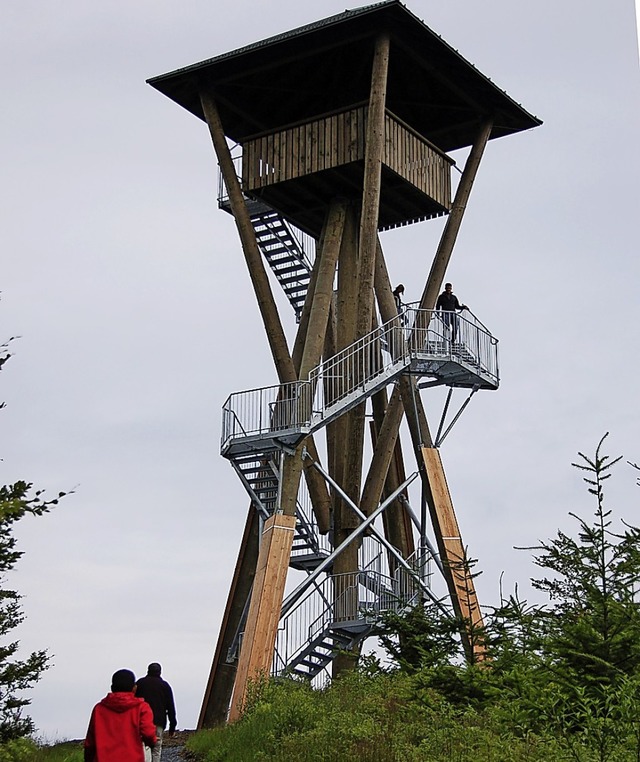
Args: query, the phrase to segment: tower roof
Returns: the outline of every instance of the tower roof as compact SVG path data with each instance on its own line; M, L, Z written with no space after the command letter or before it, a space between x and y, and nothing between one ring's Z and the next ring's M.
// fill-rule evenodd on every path
M206 89L215 95L226 135L240 144L248 138L322 115L340 111L368 100L374 42L379 33L389 33L391 42L386 108L445 152L472 145L480 122L491 116L494 121L491 139L539 126L541 122L499 88L397 0L386 1L344 12L172 72L149 79L149 84L198 117L204 119L198 93Z

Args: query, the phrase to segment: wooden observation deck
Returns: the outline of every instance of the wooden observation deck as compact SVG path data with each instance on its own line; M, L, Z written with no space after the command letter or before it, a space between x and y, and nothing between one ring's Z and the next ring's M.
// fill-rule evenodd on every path
M338 196L361 201L364 174L370 80L375 41L382 33L390 37L390 59L385 110L378 231L447 214L451 207L451 160L446 152L474 144L480 124L489 117L493 122L491 139L535 127L540 123L396 0L392 0L346 12L152 79L148 83L203 120L200 94L207 90L215 96L226 136L243 147L242 189L248 196L261 199L300 229L319 237L330 200Z

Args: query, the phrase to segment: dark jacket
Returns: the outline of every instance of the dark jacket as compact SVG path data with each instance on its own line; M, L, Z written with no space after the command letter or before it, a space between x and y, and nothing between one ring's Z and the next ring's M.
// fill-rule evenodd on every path
M436 305L436 309L440 309L446 311L452 311L465 309L465 305L460 305L458 298L452 293L448 293L445 291L439 295Z
M137 680L136 696L144 699L150 705L153 712L153 718L156 725L165 729L167 722L167 716L169 721L169 731L173 732L177 725L175 705L172 690L168 682L157 676L148 675Z
M150 746L156 745L156 728L150 707L143 699L130 692L111 692L99 703L94 707L84 743L84 758L86 762L144 762L143 742Z

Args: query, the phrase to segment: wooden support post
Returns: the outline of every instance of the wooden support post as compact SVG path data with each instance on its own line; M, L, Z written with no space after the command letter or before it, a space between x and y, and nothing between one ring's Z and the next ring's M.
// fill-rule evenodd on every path
M390 42L388 34L383 34L376 41L372 71L365 150L363 191L356 262L350 257L344 262L341 251L340 268L347 267L350 274L355 270L355 295L351 279L348 293L343 289L339 279L339 301L350 314L356 304L356 314L348 344L370 332L374 305L373 290L381 182L382 161L384 153L384 125ZM343 488L357 506L360 502L360 497L366 402L362 402L345 415L345 443L343 463ZM356 571L358 567L358 543L353 542L336 560L333 570L335 574ZM341 506L341 510L336 512L336 543L342 541L354 524L354 517ZM356 655L339 654L333 662L333 675L353 666ZM363 375L367 372L364 366L355 370ZM347 310L345 300L351 301Z
M338 352L355 342L358 306L357 221L355 210L350 208L347 215L347 219L339 255L338 284L336 299L336 340L335 351ZM329 472L338 484L345 485L346 446L349 412L330 425L329 430L337 445L334 452L335 458L334 462L335 472ZM352 511L343 507L341 499L334 495L335 530L350 529L354 527Z
M336 302L337 324L337 352L353 343L356 333L358 305L358 241L356 213L350 208L339 257L338 288ZM357 505L359 497L358 491L359 485L347 469L354 468L348 444L348 434L354 411L352 410L340 417L327 428L328 451L334 470L331 475ZM354 512L346 506L340 496L334 494L334 546L340 545L351 533L359 521ZM336 574L346 573L356 571L358 567L358 557L359 539L352 543L335 559L332 571ZM333 675L339 674L342 669L354 666L354 658L341 654L332 662ZM355 453L356 458L361 457L361 453Z
M230 205L240 238L250 277L251 278L279 380L282 384L297 380L284 332L256 238L254 229L248 212L226 140L215 101L210 93L202 92L200 97L203 110L208 126L221 171L229 196Z
M299 365L299 379L306 380L311 369L320 362L322 355L333 296L333 283L345 225L347 204L344 200L335 200L330 206L321 249L317 255L318 267L313 270L317 274L310 284L314 289L307 294L309 304L309 317L304 336L304 346Z
M404 558L408 557L414 552L415 547L411 522L403 503L398 499L384 511L382 518L386 538L399 550ZM382 497L390 496L406 479L400 440L397 437L384 487ZM373 421L371 423L371 437L374 452L376 448L379 427L384 419L387 405L387 391L383 389L372 396ZM389 553L389 565L392 573L396 566L396 559Z
M382 421L378 422L377 440L362 494L361 509L365 514L370 515L380 501L384 484L395 448L402 416L406 413L417 461L421 462L420 450L422 446L430 446L432 443L427 421L419 394L416 388L414 379L403 375L399 379L398 384L393 392ZM377 248L375 278L375 289L382 320L386 323L397 317L397 311L381 246L378 242Z
M332 316L333 288L334 276L345 224L347 204L343 199L335 199L330 205L315 262L292 354L294 365L300 379L306 379L310 369L320 361L326 340L327 329ZM325 483L318 471L310 466L312 461L318 461L318 455L313 438L308 438L304 443L312 458L302 462L303 470L310 494L319 532L324 535L330 530L331 512L331 499Z
M283 598L296 521L295 517L276 514L268 519L265 525L258 559L253 592L240 654L229 715L229 723L237 720L242 714L249 684L269 677L272 663L281 605Z
M333 292L333 281L345 224L346 212L346 202L337 201L330 206L322 246L317 255L312 282L312 291L305 304L309 306L308 319L301 323L298 335L303 337L304 345L299 362L298 376L300 380L306 380L311 369L319 363L322 355ZM306 445L306 441L299 445L294 456L285 456L281 497L281 507L284 514L295 515L299 481L303 466L301 452ZM328 529L329 513L327 504L326 514L322 514L323 522ZM306 472L310 479L317 478L317 472L311 470ZM305 329L304 335L300 332Z
M209 678L207 684L196 729L211 728L225 723L233 689L236 672L236 664L227 662L227 653L239 628L245 607L250 595L257 564L260 534L259 530L260 520L257 511L250 504L242 540L224 613Z
M487 143L493 127L493 121L489 120L483 124L479 131L465 164L456 192L453 204L440 240L420 302L420 309L434 309L445 275L446 271L457 237L467 205L470 193Z
M284 384L298 379L257 242L255 233L235 170L214 97L210 92L202 91L200 97L202 106L220 168L229 196L229 200L240 238L243 251L271 350L279 381ZM283 472L282 494L286 497L287 520L295 522L296 499L302 465L300 455L286 457ZM329 499L325 484L309 471L309 489L312 502L325 532L328 528ZM251 608L259 607L261 592L254 587L251 598ZM313 439L309 438L306 445L315 459L318 455ZM277 623L284 587L280 599L272 604ZM285 568L290 560L288 555Z
M357 265L357 309L354 340L361 338L371 330L374 301L374 278L376 257L382 162L384 151L384 124L390 41L387 34L380 36L376 41L373 63L368 113L364 168L363 190ZM347 417L346 457L344 489L357 505L360 501L360 495L365 412L366 403L362 403L351 410ZM357 370L364 375L367 368L362 367Z
M360 294L356 338L360 338L370 331L373 305L374 273L378 240L377 236L380 199L382 162L384 155L385 112L390 42L388 34L384 34L377 39L374 55L368 113L364 168L363 189L358 262L359 272L359 290Z
M221 171L229 196L230 203L265 328L280 383L285 383L297 380L297 374L288 347L276 305L256 239L255 233L235 170L215 101L209 92L201 92L201 102ZM324 531L328 530L329 497L325 485L309 470L310 481L308 485L312 502L317 512L319 523ZM314 443L310 437L305 444L314 458L319 457ZM294 473L291 478L295 483L295 492L297 496L298 481ZM287 494L294 493L294 487L290 486ZM292 509L295 513L295 498ZM299 471L297 464L293 471ZM291 511L290 504L287 510Z
M455 612L464 620L465 628L462 634L466 652L469 659L476 662L484 660L486 656L485 644L482 632L483 620L475 589L472 571L469 567L467 555L461 536L452 501L438 449L426 446L422 451L423 460L431 493L431 516L441 559L445 570L445 577Z

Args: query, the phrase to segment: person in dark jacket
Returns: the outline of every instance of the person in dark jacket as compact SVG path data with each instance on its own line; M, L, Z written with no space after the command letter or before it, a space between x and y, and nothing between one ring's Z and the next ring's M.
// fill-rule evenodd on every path
M400 319L402 325L406 325L407 321L407 318L405 314L405 306L402 300L405 288L403 284L399 284L392 292L394 299L396 307L397 313Z
M144 700L135 696L135 677L133 672L127 669L120 669L112 675L111 692L94 707L84 743L84 762L144 762L145 756L143 745L154 748L156 744L156 729L151 708Z
M455 343L458 325L458 318L455 310L461 311L469 308L465 305L461 305L457 297L452 292L452 283L446 283L444 292L438 298L435 309L443 311L441 315L444 325L451 329L451 341Z
M156 727L157 743L153 749L152 762L160 762L163 733L167 725L167 718L169 722L168 736L172 736L176 728L177 723L174 699L172 689L168 682L161 678L161 665L155 662L148 665L147 675L137 681L136 695L146 701L152 709L154 722Z

